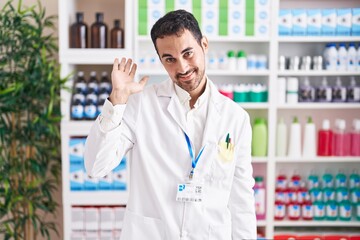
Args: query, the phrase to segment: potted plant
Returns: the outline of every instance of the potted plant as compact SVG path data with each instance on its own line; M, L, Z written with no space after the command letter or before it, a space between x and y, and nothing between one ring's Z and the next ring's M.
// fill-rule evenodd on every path
M45 10L38 1L36 5L25 8L20 0L16 6L9 0L1 10L0 15L0 239L38 239L40 235L49 239L51 231L58 232L54 222L46 221L48 215L54 215L58 204L51 194L58 189L61 170L60 141L60 92L67 78L60 78L59 64L56 59L57 49L57 42L53 34L55 16L45 17Z

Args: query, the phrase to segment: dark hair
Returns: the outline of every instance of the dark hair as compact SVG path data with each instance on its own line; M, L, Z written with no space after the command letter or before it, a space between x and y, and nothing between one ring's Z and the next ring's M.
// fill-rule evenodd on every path
M159 19L153 26L151 30L151 38L157 52L156 41L158 38L162 38L166 36L176 35L180 37L183 32L188 29L201 47L202 34L197 21L194 16L190 13L184 10L177 10L169 12Z

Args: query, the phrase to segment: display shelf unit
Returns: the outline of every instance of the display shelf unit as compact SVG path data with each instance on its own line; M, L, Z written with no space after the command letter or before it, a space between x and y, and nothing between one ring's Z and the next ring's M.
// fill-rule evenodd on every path
M278 71L278 57L285 54L301 56L313 54L321 55L325 44L331 42L360 43L360 37L347 36L321 37L302 37L296 36L282 37L278 36L278 17L279 9L286 8L323 8L324 0L302 2L290 0L270 0L271 10L270 36L266 37L209 37L209 48L218 51L231 49L236 50L245 49L251 54L265 54L268 58L268 71L249 71L245 72L207 69L207 73L215 83L249 83L257 79L268 86L268 103L239 103L239 105L248 111L252 122L254 118L259 116L267 118L268 132L268 153L266 157L253 157L254 172L263 174L266 182L266 220L260 220L256 225L264 230L266 239L273 239L277 227L293 230L294 227L308 227L310 232L314 226L321 230L322 228L331 227L335 229L339 227L360 227L360 221L343 222L315 221L274 221L274 198L276 173L282 168L291 173L295 167L304 166L308 167L313 165L324 167L336 168L343 165L354 167L359 166L360 157L320 157L292 159L287 157L277 157L275 153L276 145L276 125L280 116L293 116L293 114L310 115L319 122L329 112L336 116L343 117L348 121L359 115L360 103L314 103L278 104L277 79L281 77L293 76L319 78L323 76L331 78L342 76L348 78L354 75L358 82L360 75L360 71L347 72L329 71ZM146 36L138 35L138 1L124 0L110 0L125 7L119 11L123 11L125 22L125 49L70 49L68 29L78 7L82 3L85 10L92 11L96 10L86 7L88 1L94 4L95 0L66 0L59 2L59 42L60 46L59 57L62 66L61 71L63 77L75 72L79 65L111 65L115 57L131 57L137 62L145 51L156 56L149 34ZM63 201L64 223L64 239L70 239L71 223L71 206L78 205L126 205L128 193L108 191L94 192L69 192L69 169L68 146L71 136L86 136L92 125L93 121L70 121L70 103L71 93L62 90L61 95L63 100L61 105L62 113L64 117L61 125L62 147ZM160 65L158 69L146 68L138 64L137 80L142 76L148 75L161 80L167 78L165 69ZM329 0L325 8L339 8L343 3L345 7L360 7L360 3L356 0L343 1ZM71 88L74 83L71 79L66 85Z

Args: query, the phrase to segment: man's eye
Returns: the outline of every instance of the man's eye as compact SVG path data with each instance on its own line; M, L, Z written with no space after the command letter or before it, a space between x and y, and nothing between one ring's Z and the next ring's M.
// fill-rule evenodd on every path
M190 56L194 53L190 51L188 53L187 51L184 55L184 57L192 57Z
M164 60L168 63L172 63L176 61L175 60L174 58L166 58L166 60Z

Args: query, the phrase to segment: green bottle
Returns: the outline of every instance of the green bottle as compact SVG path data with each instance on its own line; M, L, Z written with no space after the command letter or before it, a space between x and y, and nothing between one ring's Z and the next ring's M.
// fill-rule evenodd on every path
M267 139L268 139L267 135L267 131L266 120L263 118L256 118L255 121L253 128L252 145L252 156L261 157L266 156L267 154Z

